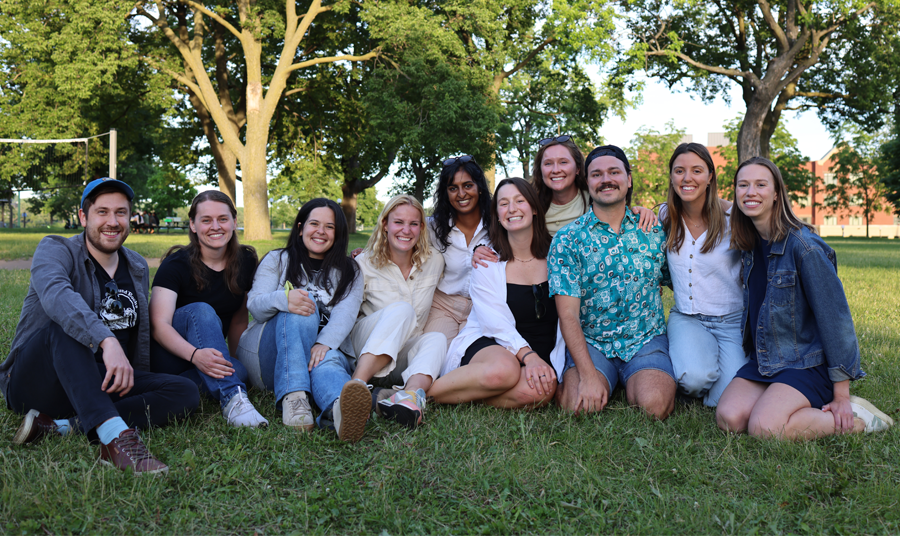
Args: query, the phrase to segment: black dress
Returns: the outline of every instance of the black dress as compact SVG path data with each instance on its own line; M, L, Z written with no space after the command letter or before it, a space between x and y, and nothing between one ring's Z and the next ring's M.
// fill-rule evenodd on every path
M550 355L556 343L558 316L555 304L555 300L549 297L549 282L544 282L537 285L523 285L507 283L507 304L514 317L516 329L526 341L531 349L535 351L551 368ZM467 365L478 351L490 346L499 345L492 337L480 337L467 348L461 360L461 366Z

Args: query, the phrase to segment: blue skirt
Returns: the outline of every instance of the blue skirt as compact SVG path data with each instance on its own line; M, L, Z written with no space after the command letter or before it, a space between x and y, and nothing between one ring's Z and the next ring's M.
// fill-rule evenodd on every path
M807 369L785 369L770 376L763 376L759 371L759 367L755 352L751 353L750 360L736 373L735 378L741 378L751 381L770 384L775 383L781 383L795 388L807 398L813 408L820 409L833 400L833 383L828 374L827 366L823 364Z

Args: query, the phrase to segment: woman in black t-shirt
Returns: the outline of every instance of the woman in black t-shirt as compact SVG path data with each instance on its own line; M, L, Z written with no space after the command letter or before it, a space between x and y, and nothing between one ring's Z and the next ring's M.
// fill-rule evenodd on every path
M480 400L489 405L504 408L536 407L551 402L557 387L557 370L562 370L565 346L559 329L555 303L549 294L546 258L551 242L534 188L521 178L507 178L499 183L492 202L490 239L501 261L473 269L470 291L473 307L465 327L451 343L440 376L426 393L439 403L453 404Z
M240 245L236 233L236 210L230 199L221 192L210 190L196 196L189 211L190 229L190 243L186 246L174 246L164 258L154 279L150 304L151 326L154 343L151 355L151 369L155 372L182 375L192 378L204 392L220 401L224 416L230 425L257 427L268 426L268 421L259 414L247 398L246 389L247 372L243 365L233 357L241 335L248 325L246 297L251 286L258 258L253 247Z

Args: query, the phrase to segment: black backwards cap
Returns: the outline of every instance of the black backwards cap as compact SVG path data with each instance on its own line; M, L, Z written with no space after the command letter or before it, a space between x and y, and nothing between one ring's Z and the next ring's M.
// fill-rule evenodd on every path
M612 156L620 160L624 165L626 173L631 173L630 165L627 157L622 149L613 145L604 145L593 149L588 155L585 160L585 171L593 160L602 156Z

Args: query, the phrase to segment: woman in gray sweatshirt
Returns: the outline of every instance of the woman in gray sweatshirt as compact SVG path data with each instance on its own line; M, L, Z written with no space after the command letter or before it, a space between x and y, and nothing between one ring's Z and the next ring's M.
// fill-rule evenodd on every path
M363 295L363 280L357 263L347 256L348 226L339 205L328 199L318 198L305 203L299 210L285 248L272 251L263 258L256 272L247 305L254 320L240 339L237 357L248 369L251 384L275 392L277 405L282 407L284 425L310 431L314 425L309 399L310 393L321 411L318 421L319 427L330 427L337 419L332 415L334 403L349 378L350 366L345 355L337 349L355 324Z

